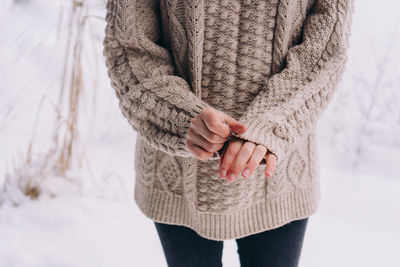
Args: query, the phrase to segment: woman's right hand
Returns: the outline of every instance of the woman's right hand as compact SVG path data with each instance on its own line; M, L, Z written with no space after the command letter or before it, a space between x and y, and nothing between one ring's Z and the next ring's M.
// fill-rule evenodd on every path
M191 121L190 127L187 133L186 144L189 151L197 158L201 160L205 160L211 158L215 152L221 149L226 141L231 132L231 130L238 134L244 133L247 129L245 125L240 123L235 119L222 112L211 107L206 107L194 118Z

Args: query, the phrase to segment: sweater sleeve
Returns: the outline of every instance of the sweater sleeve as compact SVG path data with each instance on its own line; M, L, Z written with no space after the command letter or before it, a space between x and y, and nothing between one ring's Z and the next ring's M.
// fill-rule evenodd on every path
M233 133L234 136L265 146L277 157L278 161L284 159L296 143L302 138L306 137L326 108L341 78L347 59L347 52L351 26L354 0L316 0L311 8L303 25L302 41L288 50L286 58L286 64L282 71L273 75L266 80L261 91L252 101L247 109L237 120L247 126L247 131L242 134ZM276 32L284 29L277 28Z
M107 72L111 80L111 85L115 90L116 95L119 100L119 107L123 115L132 127L144 140L147 144L172 156L190 157L191 155L186 146L186 136L192 119L198 115L200 111L209 105L196 96L190 89L188 82L180 76L175 75L175 69L172 60L172 56L167 48L162 46L162 31L160 23L159 4L158 0L107 0L106 7L106 19L105 36L103 42L103 54L106 60ZM214 152L213 158L217 158L218 154Z

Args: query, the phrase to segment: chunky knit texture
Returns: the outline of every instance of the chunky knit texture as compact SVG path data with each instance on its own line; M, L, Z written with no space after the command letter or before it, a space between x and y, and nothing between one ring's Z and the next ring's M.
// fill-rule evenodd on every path
M109 76L123 115L138 134L135 151L135 165L136 176L134 199L144 214L155 221L188 226L204 237L216 240L238 238L281 226L293 220L309 217L317 210L320 196L318 153L316 139L316 124L331 99L342 76L347 58L354 0L108 0L104 44L104 53ZM186 136L192 120L208 105L235 118L247 126L246 133L232 135L267 147L278 159L274 175L267 179L264 173L265 160L249 178L238 177L232 184L218 175L220 153L216 152L210 160L198 160L186 149Z

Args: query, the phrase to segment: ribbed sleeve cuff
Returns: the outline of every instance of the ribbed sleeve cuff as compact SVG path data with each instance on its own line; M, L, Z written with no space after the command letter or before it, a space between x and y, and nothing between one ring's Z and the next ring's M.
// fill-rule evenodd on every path
M250 141L254 143L263 145L272 153L276 156L278 161L284 158L288 147L288 143L285 139L280 136L281 127L275 123L270 121L266 122L255 121L244 121L243 117L241 122L248 127L245 133L239 134L233 132L232 135L239 138Z

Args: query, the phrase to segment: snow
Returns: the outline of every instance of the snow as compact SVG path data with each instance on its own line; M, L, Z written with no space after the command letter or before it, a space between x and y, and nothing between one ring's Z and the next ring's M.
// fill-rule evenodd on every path
M103 1L89 0L90 17L83 40L84 91L82 96L79 145L85 147L81 168L75 168L68 172L70 182L48 171L45 178L36 173L44 154L51 146L51 135L60 86L67 34L69 0L49 1L41 0L19 1L15 6L12 0L0 0L0 48L2 83L0 90L0 214L0 267L71 266L167 266L153 222L143 215L133 201L133 188L135 176L133 169L134 149L136 135L122 117L103 64L100 41L103 33L104 21L94 18L104 16ZM398 193L400 188L400 117L398 77L399 58L398 53L399 19L397 12L400 5L397 1L385 0L378 6L374 0L356 1L356 5L348 66L338 92L319 122L318 131L322 197L318 211L309 220L300 263L304 267L400 266L398 254L400 238L400 197ZM8 172L12 178L20 177L13 172L12 163L18 166L22 163L31 139L33 143L33 161L22 169L22 176L35 177L42 191L37 201L22 196L15 178L5 193L1 186ZM230 239L224 243L223 266L235 267L239 264L235 241ZM384 56L391 39L395 41L389 63L384 69L384 83L375 83L380 74L377 65ZM375 38L378 31L383 38ZM363 77L362 83L354 77ZM98 88L92 81L97 80ZM361 149L357 155L357 145Z
M139 257L143 254L143 248L162 249L157 241L157 237L149 221L144 220L133 204L133 202L128 201L102 200L97 198L64 196L38 202L32 201L17 208L7 206L2 208L1 217L1 236L10 241L1 247L0 266L137 266ZM158 253L149 258L153 263L147 266L162 266L162 254ZM147 251L147 256L151 255L153 251ZM143 256L140 262L145 263Z
M3 205L0 209L0 266L122 266L166 266L162 250L153 223L141 213L132 200L116 200L109 198L64 195L59 197L27 202L18 207ZM310 219L306 232L300 266L399 266L400 261L397 257L400 237L399 219L400 201L398 195L400 180L393 177L388 177L377 182L377 172L370 175L343 172L338 166L330 166L328 150L321 149L324 160L322 166L322 200L318 211ZM223 262L225 266L239 266L235 240L229 240L224 243Z

